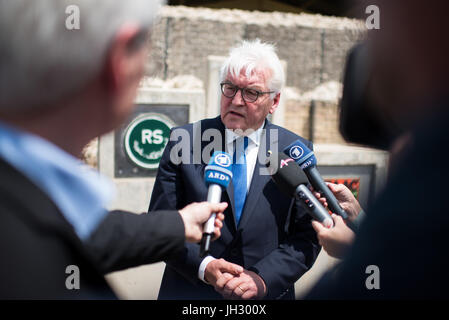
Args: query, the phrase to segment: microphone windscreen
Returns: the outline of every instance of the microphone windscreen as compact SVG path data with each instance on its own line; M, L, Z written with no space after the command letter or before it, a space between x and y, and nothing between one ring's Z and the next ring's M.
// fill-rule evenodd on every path
M283 153L272 153L269 157L267 165L272 178L281 191L291 196L294 196L298 185L308 183L308 178L295 161Z
M316 158L312 150L311 150L303 143L298 139L284 149L284 153L294 160L300 165L302 169L304 169L310 166L316 166L317 162Z
M232 161L230 156L228 153L221 151L215 151L210 160L208 166L206 166L204 176L206 185L217 184L225 188L228 186L232 177Z

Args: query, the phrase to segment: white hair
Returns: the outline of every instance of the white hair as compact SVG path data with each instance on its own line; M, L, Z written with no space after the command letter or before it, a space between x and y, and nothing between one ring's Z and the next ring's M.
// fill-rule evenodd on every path
M0 113L23 111L37 106L48 105L79 90L98 73L111 41L120 27L127 23L131 23L148 30L153 22L160 7L165 0L22 0L0 0ZM78 29L69 30L66 24L70 20L72 12L68 6L76 6L79 10L80 23Z
M258 39L249 41L249 40L242 41L240 45L231 49L228 57L221 68L220 77L221 81L224 81L229 72L236 78L244 69L247 77L250 77L254 71L259 71L268 69L271 73L270 77L267 82L267 85L270 91L276 92L270 96L273 97L280 92L285 82L285 74L281 63L276 53L275 47L273 44L263 43Z

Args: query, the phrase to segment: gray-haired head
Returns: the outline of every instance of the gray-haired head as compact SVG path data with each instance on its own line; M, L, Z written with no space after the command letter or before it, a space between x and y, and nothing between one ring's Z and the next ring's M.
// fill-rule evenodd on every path
M261 42L259 38L254 40L244 40L237 46L231 49L229 55L221 68L220 75L220 80L224 81L228 73L230 73L234 76L238 76L244 69L247 77L249 77L255 70L265 70L267 69L271 71L271 76L267 82L268 89L275 92L270 96L273 97L280 92L285 82L285 74L281 63L278 56L277 57L275 46L272 44Z
M80 90L93 77L99 72L109 44L120 27L129 23L148 30L153 22L160 7L164 0L22 0L0 0L0 39L1 43L0 58L0 113L12 113L24 111L39 106L49 105ZM79 29L67 28L67 21L72 18L70 8L79 9Z

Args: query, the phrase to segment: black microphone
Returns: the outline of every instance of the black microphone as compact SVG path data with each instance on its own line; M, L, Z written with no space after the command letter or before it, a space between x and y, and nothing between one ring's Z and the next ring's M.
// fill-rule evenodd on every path
M296 164L294 160L282 153L273 153L269 156L267 165L272 178L281 191L299 200L306 211L313 219L322 223L325 227L329 228L333 227L333 220L326 209L322 205L313 195L311 191L306 186L308 180L302 169Z
M343 219L347 219L348 217L347 213L342 209L334 195L329 188L321 176L317 168L316 169L317 162L316 158L313 152L299 140L297 140L290 145L284 149L284 153L293 159L304 171L309 181L313 187L316 191L321 193L326 199L329 207L332 212L340 215Z
M219 203L221 200L222 189L226 189L232 179L232 172L231 168L232 162L230 155L228 153L220 151L215 151L209 162L208 166L206 166L204 176L206 185L208 186L208 192L207 201L211 203ZM213 235L215 226L214 225L216 213L213 213L204 226L202 239L200 245L200 257L205 257L209 253L211 240Z

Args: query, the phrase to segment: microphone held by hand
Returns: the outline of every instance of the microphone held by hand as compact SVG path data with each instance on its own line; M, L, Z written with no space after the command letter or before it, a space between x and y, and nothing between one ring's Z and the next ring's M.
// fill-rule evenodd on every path
M283 153L273 153L270 157L267 165L274 181L283 192L298 199L306 211L313 219L322 223L325 227L329 228L333 226L333 220L327 211L313 195L309 189L305 186L308 182L306 175L294 161Z
M284 149L284 153L293 159L301 168L305 173L310 183L316 191L322 193L326 199L330 210L334 213L340 215L343 219L347 219L348 217L347 213L342 209L334 195L328 187L323 179L320 174L317 168L317 161L315 156L313 152L299 140L297 140Z
M204 176L205 182L208 187L208 194L207 201L210 203L219 203L221 200L222 189L226 189L232 179L232 169L231 171L232 161L230 156L228 153L220 151L215 151L208 164L205 169L205 174ZM204 226L202 239L200 245L200 256L204 257L209 253L210 247L210 243L212 239L214 231L214 223L216 215L214 212Z

